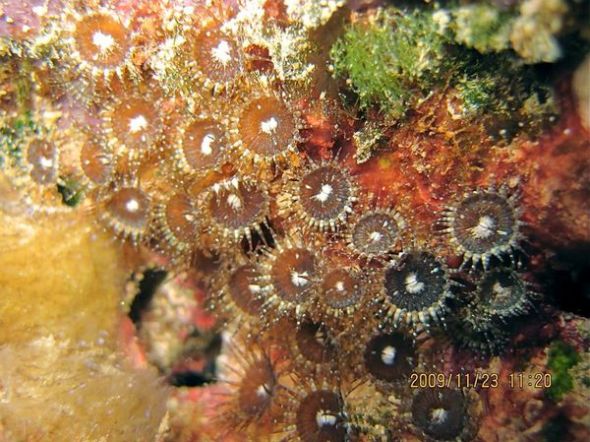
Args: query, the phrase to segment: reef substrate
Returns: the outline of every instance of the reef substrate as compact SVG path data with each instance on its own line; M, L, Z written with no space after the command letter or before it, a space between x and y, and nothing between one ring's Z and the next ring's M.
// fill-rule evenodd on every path
M78 440L83 441L575 441L590 440L590 110L590 5L587 0L392 2L376 0L86 0L1 0L0 9L0 440L14 441Z

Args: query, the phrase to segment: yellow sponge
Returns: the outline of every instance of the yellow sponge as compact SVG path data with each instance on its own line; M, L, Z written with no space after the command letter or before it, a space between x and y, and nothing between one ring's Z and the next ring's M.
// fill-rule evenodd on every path
M50 215L30 214L27 207L14 201L8 205L3 193L0 197L0 441L152 441L156 439L165 413L167 392L153 371L132 367L117 349L117 330L121 317L119 307L125 279L118 245L101 232L83 210L61 211Z
M55 215L40 215L28 217L23 214L9 215L0 211L0 286L2 290L0 298L0 343L20 342L48 334L60 334L80 340L95 340L100 330L113 337L117 318L118 304L123 284L123 278L117 249L111 241L94 227L93 223L80 213L74 212Z

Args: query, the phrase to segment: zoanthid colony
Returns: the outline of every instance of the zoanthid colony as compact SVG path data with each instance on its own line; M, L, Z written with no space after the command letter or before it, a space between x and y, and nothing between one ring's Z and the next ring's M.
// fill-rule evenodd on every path
M12 1L0 3L0 135L1 209L12 227L26 216L60 227L65 242L73 232L62 216L79 217L110 237L128 280L117 301L123 339L115 350L156 369L170 385L166 416L159 426L157 440L342 441L446 441L555 440L554 433L578 441L590 434L587 382L568 371L589 361L587 247L590 242L590 123L587 119L588 90L580 79L589 48L588 1L540 0L448 2L395 2L360 0L28 1L25 8ZM0 410L0 436L46 441L51 433L43 426L24 430ZM559 341L580 357L559 372L548 348ZM112 430L79 436L84 440L105 440L127 424L114 421ZM5 384L5 370L0 368L0 397L11 403ZM74 342L83 338L73 333L62 338ZM15 274L0 271L1 278L18 278ZM79 244L92 250L92 241Z

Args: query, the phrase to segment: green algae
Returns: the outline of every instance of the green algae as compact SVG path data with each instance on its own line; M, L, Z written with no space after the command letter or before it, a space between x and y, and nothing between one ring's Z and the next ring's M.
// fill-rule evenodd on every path
M57 185L57 189L60 194L62 198L62 202L66 205L70 207L75 207L83 200L86 189L80 182L72 177L61 177Z
M460 105L456 110L458 118L511 122L534 135L558 114L559 110L554 100L550 80L525 63L509 49L507 29L511 26L511 12L496 11L492 6L480 4L448 10L417 9L411 12L403 12L394 8L388 8L361 18L347 27L343 35L331 48L330 54L334 77L342 80L348 90L354 93L360 110L378 109L386 121L399 120L409 110L416 107L434 93L454 89ZM537 127L540 120L543 127Z
M487 4L473 4L466 6L457 8L452 11L452 15L454 19L451 27L454 34L454 40L458 43L470 48L474 48L481 53L499 52L510 48L510 31L513 24L513 15L509 12L501 11Z
M34 120L33 120L31 112L25 111L9 125L1 126L0 129L0 167L9 161L18 162L20 161L22 153L22 139L28 134L37 130L37 126Z
M459 80L456 86L463 105L463 112L465 116L477 116L489 111L491 108L498 108L497 91L497 80L490 75L478 75L470 76L466 75Z
M438 27L429 12L417 11L401 15L397 10L387 9L380 12L369 21L363 21L350 25L331 49L330 55L335 77L345 79L352 89L357 94L361 108L376 106L385 113L394 117L402 116L406 108L427 95L435 85L440 84L444 76L438 75L448 67L444 48L447 39L438 32Z
M562 341L556 341L551 346L549 350L548 361L547 365L552 374L552 380L551 387L546 390L546 396L555 401L559 401L564 395L571 391L574 385L574 379L569 370L580 362L581 358L577 351L570 345Z
M481 55L472 53L462 72L461 76L453 83L457 91L457 96L461 101L461 117L466 118L484 118L490 120L510 120L532 135L546 127L559 113L559 107L555 98L555 93L550 79L544 77L533 67L524 64L507 52L495 54Z

